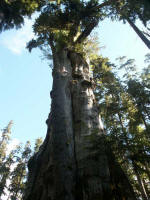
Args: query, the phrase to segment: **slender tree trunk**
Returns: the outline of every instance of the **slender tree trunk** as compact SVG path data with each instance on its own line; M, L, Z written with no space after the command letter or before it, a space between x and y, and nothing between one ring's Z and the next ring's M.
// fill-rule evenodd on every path
M150 134L149 127L142 112L143 111L140 111L141 113L140 112L142 120L144 124L147 136L150 138ZM140 108L140 110L141 110L141 109Z
M4 166L4 173L1 178L0 183L0 199L1 197L4 193L4 191L7 186L7 179L8 179L10 174L10 170L11 164L7 165L9 166Z
M142 31L140 31L136 25L127 17L126 18L127 21L133 29L145 44L150 50L150 40L148 40L144 34L143 35Z
M114 200L130 200L135 199L133 189L128 179L126 174L125 174L120 166L116 161L115 157L112 153L111 147L108 143L107 146L107 152L109 164L110 175L111 181L111 185L113 196L112 194Z
M140 190L142 197L143 200L148 200L148 197L145 189L144 186L143 182L139 174L136 163L133 161L132 160L133 168L134 170L136 175Z
M147 170L145 170L149 180L150 182L150 169L147 161L145 161L145 169Z
M149 200L150 196L149 183L146 183L146 180L144 178L142 179L145 190L148 198Z
M122 187L123 195L119 192L119 188L116 189L116 193L114 196L114 191L111 186L111 183L115 176L112 172L112 178L109 165L111 156L111 153L106 151L105 139L102 139L99 149L93 147L91 138L98 135L103 135L103 129L97 107L96 101L93 92L93 82L90 76L89 67L87 63L81 55L63 50L57 53L53 52L54 59L53 80L53 87L51 93L52 102L51 109L47 122L48 128L45 140L38 153L35 154L28 164L29 170L29 174L27 188L26 192L24 196L24 200L95 200L109 200L116 199L133 200L135 199L134 194L127 179L121 180L120 181L126 182L126 187Z

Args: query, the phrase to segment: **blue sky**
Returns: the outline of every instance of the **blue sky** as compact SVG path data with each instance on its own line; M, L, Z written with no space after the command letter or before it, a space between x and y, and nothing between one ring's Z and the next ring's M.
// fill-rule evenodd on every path
M102 54L109 57L111 61L115 61L116 58L120 56L127 56L128 58L132 58L136 60L137 65L138 69L140 69L145 66L144 65L144 56L148 53L150 53L149 49L146 46L133 30L128 24L124 24L120 22L111 22L110 20L106 20L99 24L99 35L102 47L104 44L107 48L102 49ZM141 29L142 31L143 27L140 23L138 23L138 27L142 28Z
M46 126L45 121L50 110L50 95L49 95L52 85L51 71L48 65L48 61L41 60L42 54L38 49L34 50L30 54L25 48L26 42L30 40L33 36L32 29L32 22L27 20L25 26L21 29L16 31L16 30L7 31L0 34L0 89L1 93L0 104L0 128L4 128L11 119L14 123L12 130L12 137L17 139L22 142L29 140L33 143L37 137L45 137L46 131ZM105 46L106 47L101 49L102 55L109 57L111 61L115 61L115 58L121 56L125 56L136 59L139 69L144 66L143 60L145 54L149 53L148 49L129 26L121 23L122 22L112 22L109 20L105 20L98 25L97 33L100 39L101 46Z

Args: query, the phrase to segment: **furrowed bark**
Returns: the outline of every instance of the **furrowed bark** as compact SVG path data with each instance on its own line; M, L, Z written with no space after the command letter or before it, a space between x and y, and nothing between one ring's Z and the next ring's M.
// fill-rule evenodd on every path
M73 77L71 90L72 90L73 114L73 119L75 138L75 149L76 159L78 171L78 182L77 194L79 194L78 199L90 200L95 199L106 199L110 197L110 179L108 167L107 159L104 147L102 143L101 153L97 156L97 162L94 158L97 152L94 150L92 150L91 135L99 135L103 133L103 129L100 117L98 111L96 102L95 97L93 93L93 81L90 77L89 66L80 54L74 53L70 53L69 56L70 57L73 70L72 77Z
M72 74L72 70L70 62L67 56L66 50L56 54L55 65L53 71L53 87L51 93L52 103L51 108L51 112L47 121L48 127L47 135L43 145L37 155L34 156L31 160L29 164L29 178L28 183L29 183L27 191L30 191L25 196L25 200L49 200L51 199L74 200L75 184L75 170L74 147L74 142L72 120L72 105L70 89L70 82Z
M127 188L123 190L128 191L126 196L124 192L119 193L120 189L116 189L116 192L114 196L114 190L111 186L115 176L111 169L110 164L113 165L111 159L111 152L107 153L106 144L102 125L93 91L94 83L90 75L89 66L83 57L79 53L70 52L67 50L63 50L60 52L54 52L53 87L51 93L52 102L51 109L47 122L48 129L46 138L38 153L33 156L29 163L29 175L26 193L23 200L95 200L112 200L116 199L130 200L134 200L135 198L128 185L129 183L127 179L121 180L119 184L123 181L123 185ZM99 148L95 147L92 141L96 136L101 137ZM122 172L121 168L118 169Z

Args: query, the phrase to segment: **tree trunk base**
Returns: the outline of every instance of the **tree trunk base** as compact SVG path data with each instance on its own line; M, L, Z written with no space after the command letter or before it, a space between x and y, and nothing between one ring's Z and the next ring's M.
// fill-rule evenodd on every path
M106 143L101 124L101 120L99 115L95 98L93 91L93 84L88 65L81 55L63 50L63 51L55 55L55 64L53 72L53 88L51 93L52 101L51 112L47 121L48 129L46 138L38 153L33 156L29 162L29 175L26 193L23 200L105 200L135 200L134 194L128 180L122 170L115 162L111 151L106 148Z

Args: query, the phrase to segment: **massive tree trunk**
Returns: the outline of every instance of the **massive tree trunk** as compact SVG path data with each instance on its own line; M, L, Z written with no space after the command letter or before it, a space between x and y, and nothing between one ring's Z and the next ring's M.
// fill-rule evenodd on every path
M27 188L24 198L24 200L92 200L109 200L116 199L133 200L135 199L134 194L126 177L121 168L117 166L112 157L112 152L107 150L102 126L100 116L99 117L96 101L93 92L93 88L94 86L92 78L90 76L89 66L83 57L79 54L65 50L58 52L53 52L54 59L53 80L53 87L51 93L52 102L51 109L47 122L48 128L45 140L38 153L33 156L29 163L29 174ZM92 137L101 137L99 147L94 146ZM120 171L121 176L116 173ZM122 180L118 180L120 176Z

